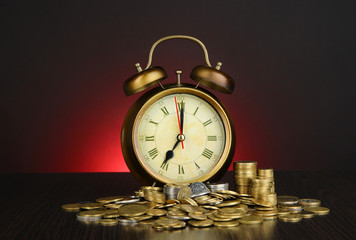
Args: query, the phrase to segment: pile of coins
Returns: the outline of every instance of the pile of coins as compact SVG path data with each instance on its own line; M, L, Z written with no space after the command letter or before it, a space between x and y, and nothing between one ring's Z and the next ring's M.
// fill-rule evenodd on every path
M265 192L268 195L272 188L270 179L266 179L262 178L256 178L252 184L250 191L253 195L238 192L230 190L221 190L211 191L204 183L198 182L179 187L176 199L174 199L174 195L166 194L161 191L167 191L167 185L163 188L151 186L143 186L135 195L126 197L120 196L115 196L100 198L93 202L86 203L66 204L61 207L66 211L77 212L77 219L82 222L89 223L97 223L104 226L113 226L119 224L132 224L149 225L157 231L180 229L187 226L203 228L212 226L221 227L236 227L241 224L260 224L264 221L278 219L287 222L295 222L299 221L303 218L309 218L315 215L321 215L329 213L329 209L320 206L320 200L314 199L299 199L293 196L278 196L278 205L274 204L275 199L262 197ZM262 200L269 203L263 205ZM252 196L258 196L257 200Z
M321 201L317 199L312 199L306 198L300 199L294 196L278 196L278 210L279 214L278 218L282 221L287 222L298 222L304 218L311 218L315 215L326 215L331 211L325 207L321 207Z

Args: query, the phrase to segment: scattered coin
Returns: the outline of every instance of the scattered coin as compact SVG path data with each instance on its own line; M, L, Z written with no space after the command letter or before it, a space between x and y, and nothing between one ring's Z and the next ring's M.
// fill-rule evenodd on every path
M197 220L205 220L207 219L207 215L205 213L199 212L189 212L188 215L190 218Z
M317 215L325 215L329 214L330 211L331 210L325 207L308 207L303 210L312 212Z
M138 204L128 204L118 209L118 213L120 216L131 217L137 216L145 214L145 213L148 209L148 207L144 205Z
M147 215L156 216L163 216L167 214L167 211L162 209L150 209L149 210L148 209L146 213Z
M239 225L239 221L235 221L237 220L233 221L221 222L214 222L214 226L221 227L235 227Z
M251 215L253 216L248 216L244 217L238 221L242 224L259 224L263 222L263 218L259 216L255 216Z
M189 220L188 222L191 226L196 227L208 227L213 225L214 223L214 221L210 219L207 219L202 221L198 220Z
M84 203L86 204L82 204L81 207L82 209L89 210L97 209L102 208L102 204L96 203Z
M297 198L299 197L291 196L278 196L277 199L277 203L283 205L292 205L297 204L299 199Z
M96 199L96 202L103 204L106 204L111 203L117 201L119 201L125 198L121 197L122 196L111 196L109 197L104 197Z
M303 211L299 213L303 218L311 218L315 215L314 212L308 211Z
M303 217L299 214L290 214L286 215L282 215L277 217L282 221L287 222L297 222L301 221Z
M299 199L299 204L306 207L319 207L321 203L321 201L317 199L311 199L305 198L303 199Z
M100 219L99 224L105 226L113 226L118 224L118 221L115 219Z
M65 204L61 206L63 210L70 212L77 211L79 211L82 205L83 204Z

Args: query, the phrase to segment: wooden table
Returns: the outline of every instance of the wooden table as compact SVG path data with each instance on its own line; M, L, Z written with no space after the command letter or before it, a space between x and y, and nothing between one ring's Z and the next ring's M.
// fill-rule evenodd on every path
M128 173L76 173L54 174L4 174L0 175L2 186L0 218L0 239L100 239L165 239L204 240L215 239L345 239L356 239L356 178L354 172L279 171L275 171L275 178L276 191L278 195L295 195L300 197L316 198L322 200L322 205L331 209L330 214L325 216L316 216L311 219L304 219L298 223L287 223L279 221L265 221L262 225L250 226L241 226L225 229L216 227L203 229L188 227L182 230L157 232L148 226L132 225L120 225L112 227L105 227L93 224L87 225L76 220L76 214L62 211L61 204L83 201L95 201L96 198L113 195L131 194L142 186ZM233 172L228 172L221 181L229 181L232 190L233 186Z

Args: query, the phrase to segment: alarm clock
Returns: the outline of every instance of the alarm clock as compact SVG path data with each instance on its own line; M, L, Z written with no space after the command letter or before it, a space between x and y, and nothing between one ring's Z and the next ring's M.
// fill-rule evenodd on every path
M235 151L235 133L231 117L222 103L210 92L200 87L201 85L214 90L225 93L232 93L234 88L234 81L230 76L220 70L222 64L219 62L215 68L211 66L205 45L199 40L191 36L179 35L174 35L161 38L152 45L149 55L148 63L144 71L137 62L136 66L138 73L126 80L123 87L124 91L128 96L145 90L157 84L157 86L143 94L131 107L126 115L122 129L121 138L122 150L125 161L132 174L143 184L187 184L194 182L216 181L220 179L229 167ZM163 85L162 81L167 78L167 74L161 66L151 67L152 58L155 47L160 43L172 39L184 39L199 43L204 53L206 64L197 66L192 70L190 77L196 84L181 83L181 77L182 71L177 71L177 83Z

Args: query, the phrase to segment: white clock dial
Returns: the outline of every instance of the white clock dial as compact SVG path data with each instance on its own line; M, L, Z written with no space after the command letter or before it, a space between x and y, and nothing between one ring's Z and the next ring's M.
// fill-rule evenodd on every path
M141 161L140 163L147 169L165 179L169 182L191 182L199 178L209 172L217 164L223 153L226 142L225 130L224 125L217 111L205 100L192 94L184 93L178 93L165 96L152 104L142 113L134 132L133 136L135 148L135 153ZM182 134L180 132L181 117L183 117Z

